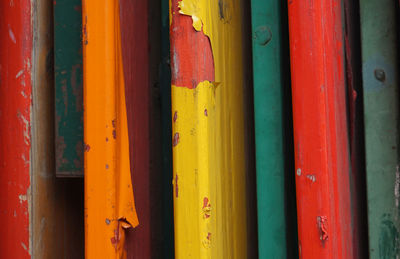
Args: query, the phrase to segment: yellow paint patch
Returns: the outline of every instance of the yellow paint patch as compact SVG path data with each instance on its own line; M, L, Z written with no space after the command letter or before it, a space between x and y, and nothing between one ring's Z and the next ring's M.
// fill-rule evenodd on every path
M198 6L196 1L180 1L178 5L180 10L179 13L191 16L193 21L193 26L197 31L201 31L202 26L202 22L199 16L201 13Z
M124 250L124 229L138 225L138 221L135 209L130 170L128 132L125 99L125 91L121 52L118 0L83 0L83 16L86 23L87 44L84 44L84 124L85 154L85 258L125 258L126 254Z
M215 67L215 82L203 81L194 89L172 86L172 106L174 143L173 152L175 236L175 244L176 258L247 258L247 241L246 190L244 118L244 92L242 40L241 7L241 0L225 0L224 5L220 5L219 1L199 0L183 0L179 4L181 14L192 16L194 28L198 31L202 30L210 38ZM221 12L229 13L229 19L225 19ZM218 7L223 6L223 11Z

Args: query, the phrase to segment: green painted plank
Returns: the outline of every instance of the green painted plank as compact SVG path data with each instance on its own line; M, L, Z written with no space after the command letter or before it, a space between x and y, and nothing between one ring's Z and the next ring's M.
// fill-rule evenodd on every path
M82 58L82 52L81 31L82 25L81 0L56 0L54 3L54 63L55 85L55 131L56 145L55 149L56 155L56 172L57 176L68 177L83 176L83 103Z
M397 51L396 10L395 1L389 0L360 0L361 35L362 47L363 94L364 108L365 142L367 185L368 218L369 236L369 248L370 258L396 258L400 256L399 245L400 216L399 212L400 194L400 171L398 167L399 155L399 124L399 103Z
M284 120L283 100L284 86L282 78L282 43L281 20L281 0L251 0L253 43L254 102L255 124L256 158L257 187L259 258L287 258L286 238L285 203L284 135Z

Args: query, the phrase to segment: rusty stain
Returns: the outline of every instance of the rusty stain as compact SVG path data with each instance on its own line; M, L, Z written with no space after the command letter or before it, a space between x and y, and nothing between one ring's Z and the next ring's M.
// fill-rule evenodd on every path
M208 232L205 240L203 240L203 243L202 241L204 247L208 249L211 248L211 234L212 233Z
M111 239L111 242L114 246L116 251L118 248L118 244L121 238L121 234L119 230L119 224L118 224L116 229L114 231L114 235Z
M90 150L90 145L86 144L84 144L84 151L87 152Z
M82 112L83 110L83 91L82 86L81 84L77 84L78 80L77 74L78 71L82 71L82 65L80 64L75 64L77 65L73 65L71 69L71 76L70 80L71 84L72 92L75 98L75 106L76 112Z
M204 115L207 116L208 116L208 112L206 108L204 111Z
M177 146L179 142L180 138L180 136L178 132L177 131L174 135L173 140L173 147Z
M66 147L65 141L63 136L60 136L56 138L56 159L60 164L64 164L68 163L68 161L64 156L64 151Z
M323 242L327 240L328 238L327 221L327 217L325 216L317 216L317 223L320 234L320 240Z
M174 124L177 120L178 114L177 116L177 111L175 111L173 118L173 120Z
M206 219L210 217L211 215L211 203L210 205L208 197L204 197L203 202L203 207L202 207L204 214L204 218Z
M85 16L85 17L82 30L83 32L83 39L82 39L84 44L86 45L88 44L88 40L87 25L87 16Z

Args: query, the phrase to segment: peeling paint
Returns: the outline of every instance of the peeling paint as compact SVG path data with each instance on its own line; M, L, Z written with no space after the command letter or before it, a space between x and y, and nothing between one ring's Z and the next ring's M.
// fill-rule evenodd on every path
M23 74L24 70L23 69L21 70L17 73L15 78L17 79Z
M206 219L210 217L211 215L211 204L209 203L209 199L206 197L204 197L203 201L203 205L202 209L204 214L204 218Z
M177 146L179 142L180 138L180 136L178 132L177 131L174 135L173 140L173 147Z
M194 27L196 31L201 31L202 27L202 22L199 16L200 15L200 11L196 1L185 1L183 0L178 3L179 11L180 14L184 14L190 16L192 16L191 17L193 21L193 27Z
M22 205L22 203L27 201L27 195L20 195L17 197L19 197L19 201Z
M325 216L317 216L317 224L320 235L320 239L322 242L326 242L324 241L328 240L328 226L327 217Z
M301 170L299 167L296 171L297 176L301 176Z
M16 43L16 39L14 34L12 30L10 25L8 25L9 31L9 36L11 40L15 45Z
M310 180L310 181L314 183L316 180L316 178L314 174L309 174L305 176L307 177L306 178Z

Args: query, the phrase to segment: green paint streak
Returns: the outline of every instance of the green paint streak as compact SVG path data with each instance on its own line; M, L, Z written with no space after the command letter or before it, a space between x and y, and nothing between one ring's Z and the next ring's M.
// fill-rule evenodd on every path
M395 258L400 255L399 250L398 232L400 225L399 205L400 201L399 191L400 172L397 168L399 157L398 125L399 119L399 105L397 50L396 11L395 1L387 0L360 0L361 33L362 45L363 87L366 165L367 181L367 192L370 258ZM396 192L398 201L396 206Z
M254 94L255 126L256 154L257 186L259 258L286 258L293 253L298 247L287 247L287 241L288 235L296 236L296 233L288 233L287 218L285 211L289 209L290 203L285 197L285 157L284 122L285 111L284 106L285 89L284 76L289 77L289 72L285 70L283 50L284 46L282 39L281 13L284 6L280 0L251 0L252 22ZM283 75L284 70L287 74Z
M83 176L83 99L82 60L81 30L82 26L81 0L58 0L54 2L54 25L55 87L55 112L56 146L56 173L60 176Z

